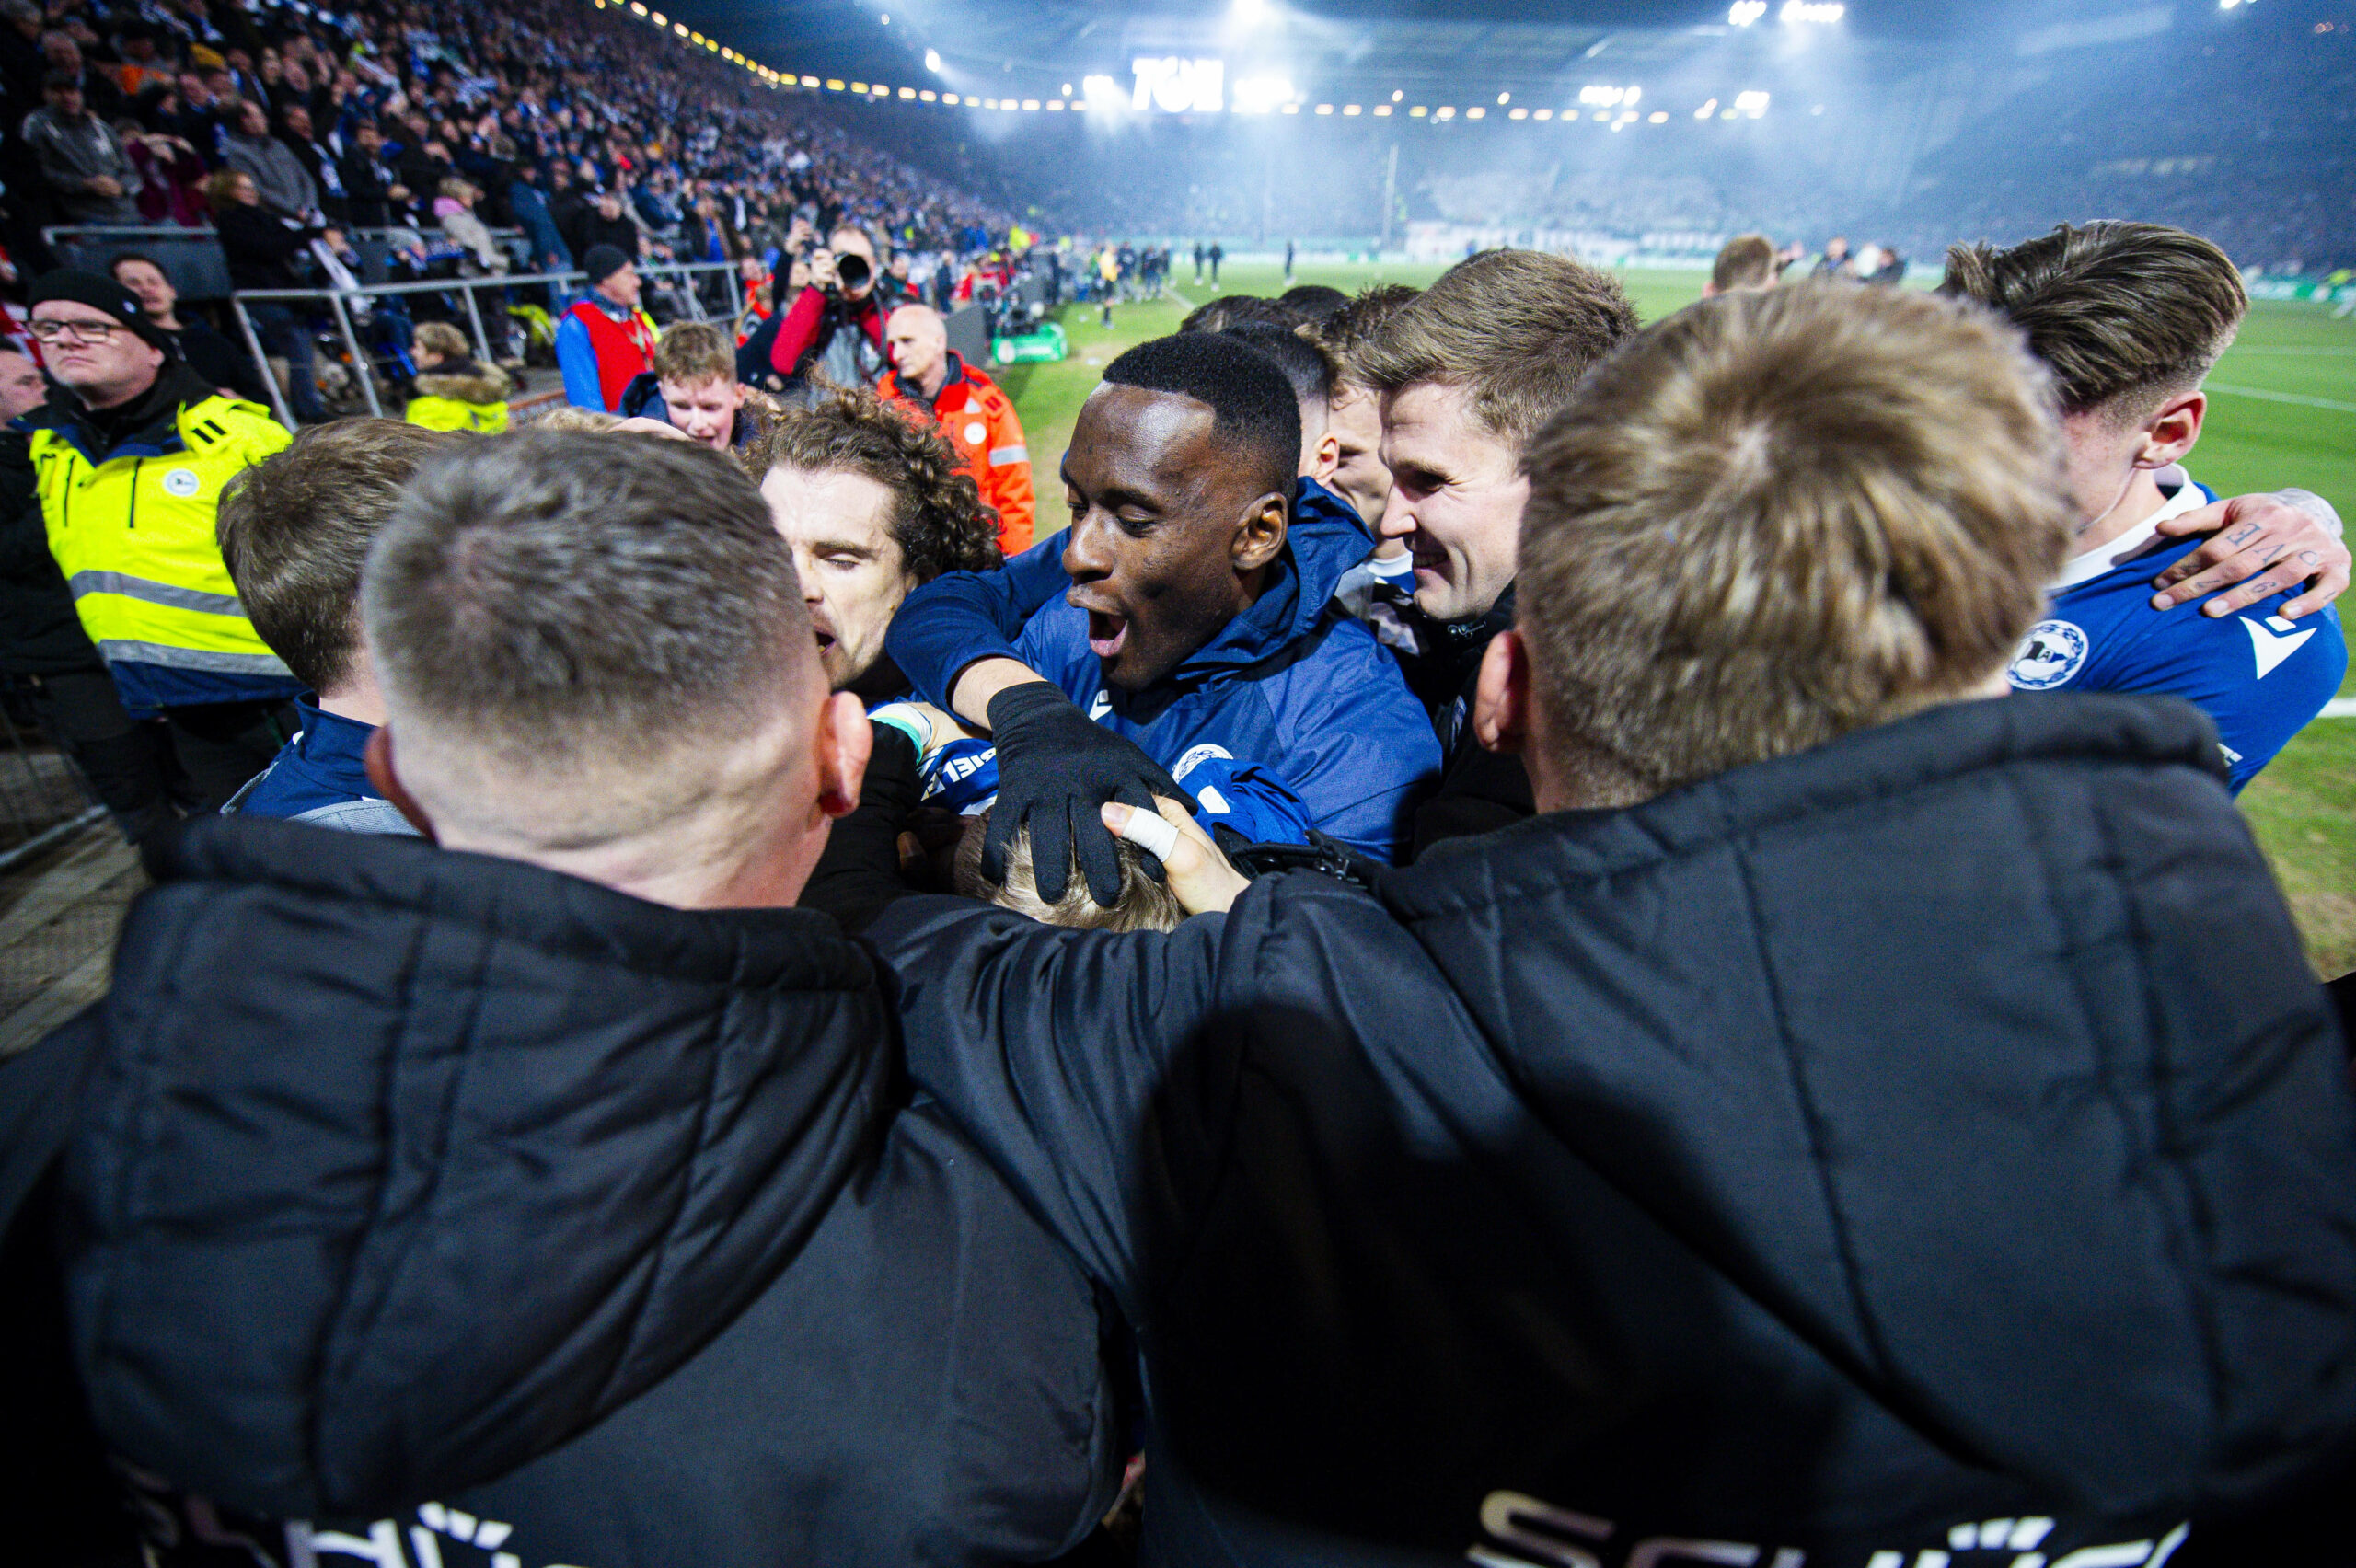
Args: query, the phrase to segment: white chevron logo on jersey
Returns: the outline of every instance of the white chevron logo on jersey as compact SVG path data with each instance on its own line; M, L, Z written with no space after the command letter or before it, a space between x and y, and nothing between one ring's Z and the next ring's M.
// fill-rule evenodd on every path
M2316 628L2311 626L2304 630L2298 629L2292 622L2280 616L2269 616L2263 622L2252 617L2243 617L2242 622L2248 631L2253 642L2258 678L2263 679L2315 635Z

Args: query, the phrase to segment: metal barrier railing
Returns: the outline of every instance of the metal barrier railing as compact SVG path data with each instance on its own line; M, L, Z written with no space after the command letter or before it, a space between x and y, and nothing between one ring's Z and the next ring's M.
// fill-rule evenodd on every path
M478 352L487 363L494 357L476 295L479 291L586 283L586 274L577 270L560 272L502 275L362 285L348 289L247 290L235 291L229 302L246 343L262 375L279 419L292 429L298 424L270 366L267 353L247 307L248 303L323 304L329 308L352 360L368 411L374 417L385 416L373 361L360 340L348 303L352 298L460 293ZM697 283L697 275L733 272L734 262L639 261L641 275L650 278L676 275L684 280L683 292L695 320L712 320Z
M0 701L0 871L68 837L106 814L67 756L34 721L21 682L12 679Z

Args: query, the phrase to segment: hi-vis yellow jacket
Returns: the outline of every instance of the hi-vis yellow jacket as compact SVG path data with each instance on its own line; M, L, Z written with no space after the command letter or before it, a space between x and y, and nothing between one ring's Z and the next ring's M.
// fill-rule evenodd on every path
M143 715L167 707L288 697L303 688L261 640L242 610L217 543L214 522L222 488L232 476L290 444L292 436L259 405L226 398L196 385L177 410L167 405L145 427L128 432L107 451L80 410L52 407L33 415L30 451L50 547L72 591L84 628L108 663L127 708Z

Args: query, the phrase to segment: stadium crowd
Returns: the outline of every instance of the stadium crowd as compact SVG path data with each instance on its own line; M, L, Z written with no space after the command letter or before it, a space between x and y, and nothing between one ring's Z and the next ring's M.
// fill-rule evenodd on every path
M148 861L103 1001L0 1067L0 1344L16 1390L0 1459L12 1560L164 1568L772 1563L1727 1564L2138 1568L2293 1561L2340 1516L2356 1452L2356 1152L2344 982L2320 986L2233 797L2339 688L2350 558L2330 507L2300 490L2221 498L2198 481L2207 375L2248 305L2225 253L2183 229L2106 222L1950 251L1937 294L1872 285L1745 235L1726 246L1703 301L1645 329L1613 277L1557 254L1485 250L1419 290L1223 294L1103 367L1049 486L1050 537L1011 400L955 351L910 250L983 251L1010 225L792 121L731 75L653 71L641 37L537 8L220 16L188 0L17 22L40 62L51 202L118 202L149 188L54 160L107 143L99 82L182 127L217 212L325 229L328 184L299 128L348 137L362 157L341 200L511 216L584 276L555 332L568 403L522 429L466 333L420 322L410 417L280 423L203 369L159 269L19 266L22 348L0 349L5 661ZM788 272L744 330L646 315L638 265L667 249ZM1108 300L1129 277L1113 246L1091 259Z

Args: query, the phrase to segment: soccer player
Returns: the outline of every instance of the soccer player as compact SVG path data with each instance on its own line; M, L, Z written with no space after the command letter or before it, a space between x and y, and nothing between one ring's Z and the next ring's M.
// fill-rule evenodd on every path
M950 573L912 595L891 628L889 651L926 699L995 736L1001 776L993 844L1032 814L1044 897L1061 896L1065 844L1035 818L1070 823L1099 904L1112 904L1120 890L1096 807L1151 786L1172 799L1188 753L1206 744L1269 767L1309 805L1318 829L1383 861L1393 859L1404 836L1403 814L1438 762L1431 732L1392 661L1363 624L1324 616L1334 582L1366 553L1366 536L1356 515L1328 491L1297 482L1299 413L1292 387L1270 360L1222 333L1189 333L1143 343L1115 359L1081 410L1062 467L1071 527L992 573ZM1141 772L1104 731L1131 738L1160 767Z
M2236 613L2221 617L2169 615L2153 603L2152 580L2199 547L2164 526L2216 502L2182 467L2200 437L2208 404L2200 383L2238 329L2248 303L2237 270L2219 248L2186 231L2152 224L2099 221L2000 249L1984 244L1951 249L1944 289L1994 307L2019 328L2053 374L2062 403L2078 525L2072 555L2055 582L2049 615L2033 628L2009 672L2015 688L2169 693L2195 702L2216 724L2236 792L2335 695L2348 667L2347 643L2335 608L2295 622L2282 613L2313 560L2269 571Z

